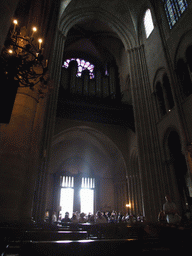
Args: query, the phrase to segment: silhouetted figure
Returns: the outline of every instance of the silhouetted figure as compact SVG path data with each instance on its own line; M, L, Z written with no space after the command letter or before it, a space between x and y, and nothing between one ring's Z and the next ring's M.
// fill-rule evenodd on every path
M169 195L166 195L165 198L166 202L163 206L163 210L166 216L166 221L169 223L176 223L180 221L181 219L179 215L178 216L178 211L175 203L173 202L172 201Z
M62 223L71 222L71 219L69 217L69 212L67 212L66 211L65 216L61 221Z

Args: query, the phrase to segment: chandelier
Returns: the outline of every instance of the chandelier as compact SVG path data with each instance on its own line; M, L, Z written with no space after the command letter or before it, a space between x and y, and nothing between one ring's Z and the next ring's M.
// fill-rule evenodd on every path
M42 37L37 40L34 39L34 35L37 31L37 27L33 27L31 31L31 35L27 35L27 30L25 27L19 28L18 25L18 21L15 19L10 29L0 56L0 68L1 76L4 82L12 83L17 83L17 86L24 87L28 87L32 89L38 88L40 94L44 94L44 89L47 89L48 83L49 78L47 74L48 66L48 60L45 60L43 54L43 41Z

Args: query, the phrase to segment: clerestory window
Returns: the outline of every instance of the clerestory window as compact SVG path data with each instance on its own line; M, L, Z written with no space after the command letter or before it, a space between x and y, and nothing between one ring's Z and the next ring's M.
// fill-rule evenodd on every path
M170 29L174 28L173 27L179 19L185 10L187 9L188 5L187 1L185 0L164 0L164 6L165 10L169 25Z
M150 9L147 9L144 16L144 26L145 28L146 38L148 38L152 32L154 28L154 25L151 12Z

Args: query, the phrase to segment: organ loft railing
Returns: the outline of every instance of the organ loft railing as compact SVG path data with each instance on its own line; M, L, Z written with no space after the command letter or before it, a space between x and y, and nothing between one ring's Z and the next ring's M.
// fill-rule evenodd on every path
M61 71L60 87L58 96L57 111L57 117L68 119L87 121L92 122L120 125L131 128L134 132L135 130L133 108L130 104L123 100L123 93L120 92L120 87L118 70L116 64L113 62L107 65L103 68L98 64L94 65L87 61L80 59L69 59L65 61Z

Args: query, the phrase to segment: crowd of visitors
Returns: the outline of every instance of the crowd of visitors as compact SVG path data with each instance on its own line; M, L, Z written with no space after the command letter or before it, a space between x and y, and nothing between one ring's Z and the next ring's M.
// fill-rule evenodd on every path
M138 216L134 215L128 213L124 215L113 210L112 212L105 212L97 211L96 215L89 213L87 216L86 214L82 212L83 213L74 212L71 218L69 216L69 212L65 212L65 216L63 219L60 215L58 219L55 212L52 216L52 223L69 223L67 222L76 223L93 223L91 224L98 223L129 223L144 222L144 217L142 214L136 215ZM165 201L166 201L163 205L162 209L159 213L158 218L157 220L161 223L167 223L172 224L179 223L183 220L188 219L186 220L192 219L189 209L185 214L185 216L180 216L178 209L176 205L171 199L172 198L168 195L165 196Z
M144 221L144 217L141 215L136 216L134 215L129 214L123 215L121 213L117 213L116 211L109 212L105 212L97 211L97 213L95 215L90 213L87 215L84 213L82 213L74 212L71 218L69 218L69 213L67 212L65 213L65 217L63 218L59 217L57 222L56 218L55 213L52 218L52 222L56 222L67 223L71 222L74 223L92 223L90 224L99 223L119 223L123 222L130 223L138 222L142 222Z

